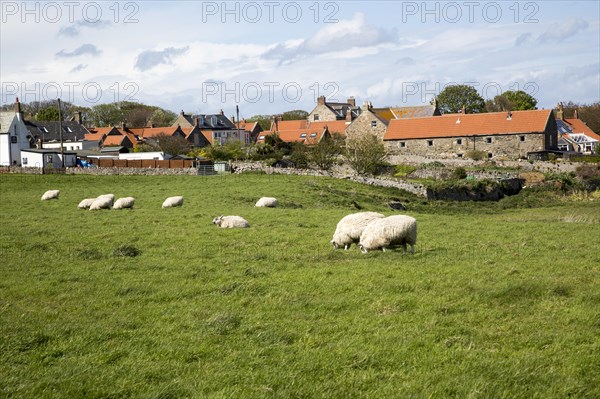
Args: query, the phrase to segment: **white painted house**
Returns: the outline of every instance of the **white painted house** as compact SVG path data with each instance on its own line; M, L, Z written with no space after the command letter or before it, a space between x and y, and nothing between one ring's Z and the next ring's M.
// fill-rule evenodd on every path
M17 97L15 107L15 112L0 112L0 166L21 166L21 152L22 150L31 148L34 144L33 140L26 126L21 110L21 106Z
M62 156L60 150L50 149L23 149L21 152L21 158L20 162L23 167L29 167L46 168L50 167L57 168L62 168ZM64 160L65 158L64 167L76 167L76 152L64 152Z

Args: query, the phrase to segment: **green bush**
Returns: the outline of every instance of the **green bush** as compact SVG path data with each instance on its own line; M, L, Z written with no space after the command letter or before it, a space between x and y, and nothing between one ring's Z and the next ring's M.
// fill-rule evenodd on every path
M467 177L467 173L464 167L458 167L454 169L452 173L452 178L455 179L464 179Z
M476 161L477 161L489 158L487 152L479 150L470 150L465 153L466 157Z
M417 170L415 166L403 164L400 164L395 166L395 171L394 176L397 177L405 177Z
M438 161L432 161L434 162L424 163L419 166L419 169L430 169L445 168L446 166L442 162Z

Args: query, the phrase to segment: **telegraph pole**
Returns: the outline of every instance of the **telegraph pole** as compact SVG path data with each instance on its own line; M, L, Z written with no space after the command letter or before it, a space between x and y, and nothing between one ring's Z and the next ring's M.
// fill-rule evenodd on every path
M61 107L61 102L59 97L57 100L58 104L59 122L59 127L60 147L62 167L63 168L65 168L65 160L64 156L63 137L62 122Z

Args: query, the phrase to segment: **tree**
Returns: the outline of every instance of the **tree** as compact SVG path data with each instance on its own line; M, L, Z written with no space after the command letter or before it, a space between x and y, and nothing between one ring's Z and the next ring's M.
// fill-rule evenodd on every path
M387 152L383 143L375 135L367 134L347 138L346 142L345 159L353 170L359 175L368 174L374 174L379 166L387 157Z
M309 113L303 110L290 110L292 111L287 111L282 114L282 120L286 121L289 120L302 120L307 119Z
M271 124L271 117L268 115L256 115L249 118L245 120L248 122L258 122L261 127L264 131L266 131L270 130Z
M334 165L339 154L341 154L341 147L337 141L329 137L325 137L316 144L307 149L308 161L323 170L330 170Z
M59 118L63 115L59 115L59 112L58 107L48 107L46 108L40 109L35 115L35 120L40 121L59 121Z
M485 107L485 101L478 93L474 87L466 85L451 85L443 89L437 97L438 105L439 108L442 113L456 113L461 111L462 107L465 107L467 113L479 113L484 111Z
M164 133L161 133L155 137L151 145L158 150L171 155L185 154L189 149L189 143L183 137L175 135L176 136L171 136Z
M151 122L157 126L161 127L166 126L171 126L177 117L177 116L174 112L162 109L163 108L158 108L152 113L151 118Z
M536 107L538 100L527 93L521 90L516 91L507 91L495 97L494 100L490 100L486 101L486 112L492 112L513 111L520 110L532 110L537 109Z
M114 126L118 125L125 120L125 113L120 108L117 103L111 103L107 104L98 104L92 107L90 113L90 121L92 125L97 127L104 126Z

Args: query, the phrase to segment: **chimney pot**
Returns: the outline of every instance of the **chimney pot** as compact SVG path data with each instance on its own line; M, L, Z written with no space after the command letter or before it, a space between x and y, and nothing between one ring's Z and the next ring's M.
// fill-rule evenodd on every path
M222 108L220 111L220 115L222 115L223 117L224 113L223 109Z
M21 103L19 101L18 97L16 97L15 104L15 112L20 114L21 113L22 113Z
M578 111L576 108L574 111L574 119L579 119L578 112Z

